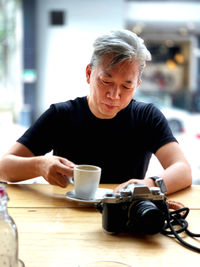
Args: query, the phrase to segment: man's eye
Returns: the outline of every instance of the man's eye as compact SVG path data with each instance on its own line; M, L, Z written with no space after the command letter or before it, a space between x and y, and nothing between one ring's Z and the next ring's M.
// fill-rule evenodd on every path
M128 86L123 85L123 88L126 89L132 89L128 87L126 87Z
M110 84L111 82L103 80L101 81L105 84Z

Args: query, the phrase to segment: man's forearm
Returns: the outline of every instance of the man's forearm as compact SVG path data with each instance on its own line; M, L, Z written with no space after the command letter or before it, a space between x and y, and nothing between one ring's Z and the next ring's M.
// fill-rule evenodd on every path
M18 182L24 180L30 179L36 177L41 176L40 170L40 166L42 163L42 156L36 157L23 157L12 155L6 155L1 159L0 164L0 180L12 182Z
M176 162L169 167L164 170L160 173L155 175L164 179L167 189L167 194L170 194L174 192L178 191L187 187L191 185L192 183L192 178L191 169L189 165L187 163L183 162ZM152 182L154 181L151 178Z

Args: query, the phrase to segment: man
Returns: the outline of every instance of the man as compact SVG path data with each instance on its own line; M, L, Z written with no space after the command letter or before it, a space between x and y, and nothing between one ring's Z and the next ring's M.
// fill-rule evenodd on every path
M145 176L151 156L153 152L163 167L163 172L154 174L164 179L169 194L191 185L192 180L190 167L176 140L169 129L166 119L158 109L151 104L136 102L133 98L135 90L141 83L141 77L146 61L151 59L151 55L144 44L142 39L132 32L124 30L113 30L96 39L94 43L94 49L90 64L86 68L86 78L90 88L89 96L65 102L52 105L16 143L3 157L0 162L0 176L2 180L15 182L39 176L43 176L50 184L66 187L69 182L68 177L73 176L73 167L77 164L91 164L100 166L102 170L101 183L123 183L117 189L125 186L129 183L140 183L149 186L155 186L155 182L151 177L145 178ZM46 153L53 150L53 156L45 156Z

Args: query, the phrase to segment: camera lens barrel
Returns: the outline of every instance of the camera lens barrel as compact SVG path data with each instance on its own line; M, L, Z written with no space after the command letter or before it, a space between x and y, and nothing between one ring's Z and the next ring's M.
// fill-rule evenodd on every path
M127 225L130 231L139 233L152 234L160 233L164 225L165 219L165 217L163 213L153 202L149 201L139 201L136 203L132 203L129 208Z

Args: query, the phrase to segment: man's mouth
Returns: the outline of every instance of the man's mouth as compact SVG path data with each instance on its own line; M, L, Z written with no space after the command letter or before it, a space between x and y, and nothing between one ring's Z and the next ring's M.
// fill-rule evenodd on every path
M118 105L106 104L105 102L105 106L109 109L112 110L118 107Z
M105 104L108 109L114 109L115 107L116 106Z

